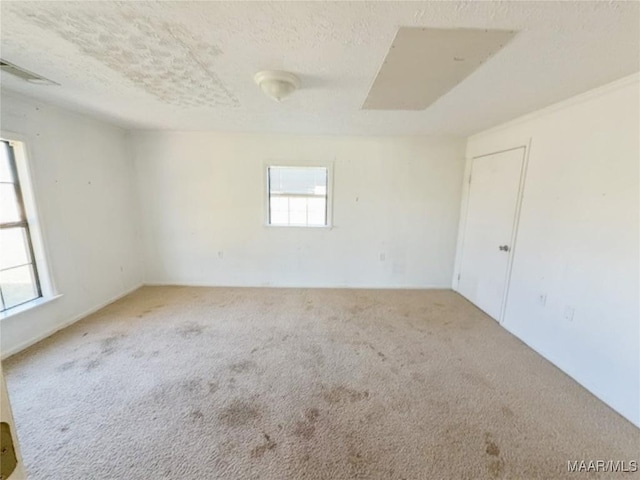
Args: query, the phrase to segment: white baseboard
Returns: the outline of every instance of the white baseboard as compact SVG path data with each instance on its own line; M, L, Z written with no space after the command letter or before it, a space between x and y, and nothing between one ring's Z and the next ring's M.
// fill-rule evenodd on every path
M53 328L39 334L29 339L2 352L1 360L3 360L25 349L84 318L112 303L126 296L144 286L144 283L139 283L123 292L81 313L62 323L57 325Z
M260 284L253 285L247 284L220 284L201 282L157 282L153 282L144 282L144 286L148 286L153 287L158 286L197 287L228 288L261 288L284 289L346 289L353 290L357 289L378 290L431 290L435 289L444 290L451 290L451 284L408 285L395 285L391 286L373 285L308 285L268 284L270 285Z

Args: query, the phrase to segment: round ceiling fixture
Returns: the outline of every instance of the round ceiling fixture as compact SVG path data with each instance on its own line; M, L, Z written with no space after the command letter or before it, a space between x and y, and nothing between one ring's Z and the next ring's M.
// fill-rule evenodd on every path
M271 98L279 102L284 98L292 93L300 87L300 80L294 74L283 71L260 71L254 75L254 80L260 87L265 94Z

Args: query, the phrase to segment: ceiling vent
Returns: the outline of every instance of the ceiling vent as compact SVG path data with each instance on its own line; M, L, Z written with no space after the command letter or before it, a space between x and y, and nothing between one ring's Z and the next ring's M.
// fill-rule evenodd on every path
M2 59L0 59L0 70L20 78L27 81L27 82L39 85L59 85L58 83L26 70Z

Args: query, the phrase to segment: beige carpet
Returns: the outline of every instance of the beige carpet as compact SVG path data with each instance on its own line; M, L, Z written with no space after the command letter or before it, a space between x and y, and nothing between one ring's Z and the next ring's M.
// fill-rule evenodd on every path
M567 473L567 460L639 460L640 431L500 327L463 298L450 291L399 291L146 287L6 361L5 367L25 463L31 479L368 479L593 478L597 475Z

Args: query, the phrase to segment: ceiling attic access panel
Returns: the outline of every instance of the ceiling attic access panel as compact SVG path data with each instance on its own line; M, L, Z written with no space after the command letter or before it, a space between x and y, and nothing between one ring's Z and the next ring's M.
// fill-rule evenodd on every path
M516 31L477 29L445 29L414 27L400 27L363 105L363 110L424 110L466 78L505 46L515 35Z

